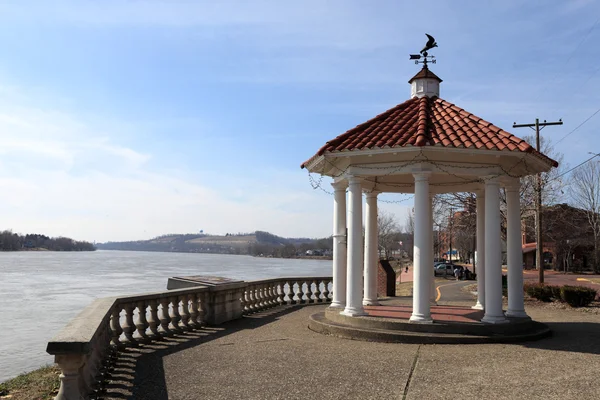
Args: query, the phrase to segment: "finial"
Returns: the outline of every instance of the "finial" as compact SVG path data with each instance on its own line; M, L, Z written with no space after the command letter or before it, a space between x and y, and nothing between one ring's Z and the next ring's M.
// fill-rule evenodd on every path
M431 35L427 34L428 40L426 44L420 52L420 54L410 54L410 60L415 60L415 64L423 63L426 70L428 62L435 64L436 62L435 56L431 55L432 56L428 55L428 50L429 50L435 47L438 47L437 43ZM422 57L422 62L421 60Z

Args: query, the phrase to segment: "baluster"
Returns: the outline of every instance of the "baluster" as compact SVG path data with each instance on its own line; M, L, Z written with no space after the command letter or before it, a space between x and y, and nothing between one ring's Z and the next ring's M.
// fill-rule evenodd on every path
M240 303L243 315L247 314L247 288L241 293Z
M283 300L283 285L281 282L277 282L275 285L274 289L275 291L275 299L276 305L282 305L284 301Z
M262 304L262 308L263 310L268 308L270 307L269 302L269 295L268 291L269 287L268 284L263 283L261 286Z
M300 281L299 284L299 295L298 295L300 302L299 300L299 304L306 304L307 302L305 298L306 291L305 293L304 288L305 281Z
M249 284L246 289L246 297L247 301L246 306L247 313L250 314L254 312L254 306L255 308L254 301L254 285L250 284Z
M295 292L294 290L294 286L295 282L293 281L288 281L288 290L289 288L288 294L289 300L289 304L293 305L297 303L296 302L294 299Z
M149 329L152 334L152 339L156 338L160 336L158 329L159 325L158 308L158 302L155 300L149 300L150 312L150 316L148 322Z
M146 309L147 307L145 301L140 301L137 303L138 313L138 319L136 325L137 331L139 335L141 340L146 341L148 340L148 335L147 337L146 331L149 325L149 324L146 318Z
M271 306L274 307L279 305L279 293L277 290L277 282L271 282Z
M274 306L275 304L274 299L273 284L274 283L270 282L266 284L267 302L267 306L270 308Z
M160 321L161 331L161 335L166 336L171 335L172 331L168 328L171 321L171 318L169 312L169 299L167 298L160 299L161 311Z
M250 314L254 313L256 310L256 306L255 301L256 303L255 290L255 285L252 284L248 286L247 290L247 294L248 304L247 303L248 313Z
M196 294L190 294L188 295L188 299L190 306L190 318L189 323L188 323L191 329L195 329L199 328L198 317L198 303L196 300Z
M263 283L263 306L265 309L271 307L271 296L270 285L269 283L265 283L264 285Z
M205 325L206 323L206 312L204 300L204 294L205 293L201 292L195 294L196 303L198 307L198 326L199 328Z
M189 323L190 317L188 298L188 295L181 295L179 298L181 302L182 306L181 311L181 319L182 329L187 331L191 331L192 329Z
M324 280L320 283L323 284L323 288L324 288L322 293L323 297L322 302L328 302L329 298L328 283L328 281Z
M179 298L176 296L170 298L171 304L172 302L171 313L171 324L173 328L174 331L179 333L183 331L179 323L181 320L181 315L179 309Z
M321 292L320 291L320 286L319 288L320 282L317 280L313 280L311 287L312 289L312 285L314 285L314 289L313 294L314 298L313 303L318 303L322 302L321 298L320 297Z
M135 326L133 320L133 315L134 305L131 303L127 303L124 305L125 313L125 322L123 326L123 332L125 336L128 343L131 344L135 343L135 339L133 337L133 333L135 330Z
M263 289L263 285L259 284L258 283L256 292L257 296L257 311L262 311L264 308L264 302Z
M240 301L243 315L246 315L248 312L248 289L246 286L246 288L242 293Z
M280 290L281 282L277 282L273 283L274 305L277 306L281 305L281 301Z
M121 305L115 305L112 311L111 321L110 325L112 334L112 339L111 343L115 346L119 346L121 344L120 337L123 331L120 324L120 319Z

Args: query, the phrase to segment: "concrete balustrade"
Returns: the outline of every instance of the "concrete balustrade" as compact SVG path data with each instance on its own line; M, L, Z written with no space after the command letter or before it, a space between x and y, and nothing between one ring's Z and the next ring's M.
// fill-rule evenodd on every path
M246 282L247 287L241 299L241 303L244 315L251 314L257 312L276 306L288 304L304 304L330 302L332 278L328 277L326 278L281 278L266 280Z
M62 372L60 376L61 386L55 399L63 400L87 399L98 390L97 383L109 372L111 355L120 348L139 345L168 336L179 334L209 325L215 325L279 305L331 302L332 277L296 278L280 278L256 281L231 283L215 286L201 286L123 297L110 297L98 299L93 302L74 318L48 343L47 352L55 356L55 360Z

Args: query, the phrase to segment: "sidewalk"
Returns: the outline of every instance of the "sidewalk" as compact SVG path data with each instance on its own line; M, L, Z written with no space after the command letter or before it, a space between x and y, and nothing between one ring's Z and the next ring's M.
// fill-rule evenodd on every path
M376 343L347 340L317 334L307 329L308 315L325 309L326 305L281 307L225 324L220 327L183 334L160 343L129 350L120 355L105 398L124 399L288 399L292 398L323 399L380 399L384 398L409 399L600 399L600 384L596 377L600 364L600 315L573 311L531 307L527 310L534 319L547 323L554 332L554 337L539 341L512 345L419 345Z

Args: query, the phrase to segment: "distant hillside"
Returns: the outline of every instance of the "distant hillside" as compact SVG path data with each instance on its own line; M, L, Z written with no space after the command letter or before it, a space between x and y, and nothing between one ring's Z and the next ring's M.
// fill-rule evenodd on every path
M260 256L289 257L298 257L310 254L329 256L332 246L332 238L319 239L301 238L285 238L262 231L257 231L253 233L243 233L220 235L198 234L174 234L164 235L148 240L100 243L95 246L99 249L110 250L180 252L212 253L223 254L246 254Z

